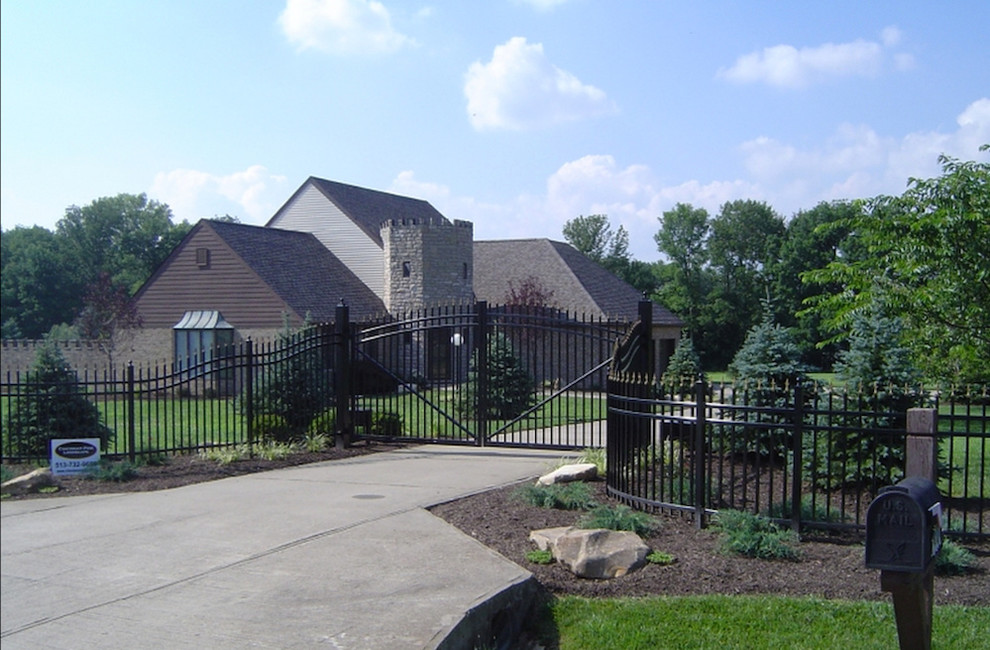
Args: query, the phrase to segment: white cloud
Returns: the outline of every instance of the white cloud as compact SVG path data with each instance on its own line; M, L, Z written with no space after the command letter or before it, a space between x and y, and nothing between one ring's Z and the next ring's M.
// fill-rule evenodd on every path
M569 0L514 0L519 4L524 4L529 5L538 11L550 11L559 6L564 4Z
M797 48L791 45L781 44L740 56L731 67L720 69L717 76L736 83L764 83L777 87L798 88L830 78L852 76L875 77L882 71L887 63L889 49L899 44L902 39L902 33L897 27L889 26L882 31L879 43L860 39L847 43L826 43L816 47ZM913 56L905 53L892 53L892 66L898 70L909 70L914 64Z
M381 3L374 0L287 0L285 8L278 19L284 34L299 50L312 49L334 54L373 54L390 53L415 42L393 29L389 12Z
M412 171L401 172L391 186L391 191L428 200L447 217L474 221L475 239L546 238L562 240L563 224L579 215L606 214L615 229L621 224L630 234L630 251L634 258L651 262L660 258L653 238L659 227L658 218L677 203L687 203L716 215L724 203L742 198L764 201L785 217L824 201L903 193L909 177L933 177L940 173L937 159L940 153L967 160L987 157L978 151L980 144L990 141L990 99L984 97L968 105L957 118L958 129L953 132L923 131L898 137L883 136L868 126L843 124L820 146L804 149L763 136L740 144L744 174L736 178L701 180L693 178L665 185L650 166L641 164L619 165L612 155L588 155L564 163L547 178L543 193L508 196L500 203L481 203L469 197L458 195L445 185L417 180Z
M264 166L254 165L242 171L223 176L187 169L178 169L157 174L148 195L168 204L179 221L184 219L194 222L201 218L230 214L247 223L258 223L267 221L284 197L286 177L270 174Z
M903 35L900 29L895 26L888 26L881 31L881 41L885 47L893 47L901 42Z
M558 123L578 120L615 111L615 106L601 89L583 83L574 75L555 66L545 56L542 44L528 44L524 37L514 37L504 44L495 47L491 61L487 63L474 62L467 72L464 90L467 101L467 111L472 125L476 130L497 129L523 130L542 127Z
M926 131L913 132L899 137L882 136L869 126L842 124L821 146L803 149L765 137L756 138L740 145L745 167L753 179L763 187L769 188L773 205L784 213L812 206L822 200L864 198L880 194L901 194L910 177L932 177L939 174L938 156L942 154L965 159L973 159L980 155L977 148L990 140L990 98L981 98L964 109L957 119L958 129L954 132Z

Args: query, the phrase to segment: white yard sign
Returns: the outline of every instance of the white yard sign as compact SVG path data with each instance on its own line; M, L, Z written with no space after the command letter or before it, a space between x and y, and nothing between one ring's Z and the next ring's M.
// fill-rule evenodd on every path
M82 474L99 464L100 456L100 438L88 438L86 439L52 439L51 444L51 470L53 475L60 476Z

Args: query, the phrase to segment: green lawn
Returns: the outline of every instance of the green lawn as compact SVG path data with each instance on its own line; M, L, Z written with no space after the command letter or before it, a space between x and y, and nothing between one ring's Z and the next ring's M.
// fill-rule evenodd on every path
M792 598L772 596L716 596L660 597L625 599L589 599L563 596L552 604L551 615L561 650L641 650L665 648L822 648L897 648L896 629L892 605L888 602L858 601L835 601L812 598ZM933 648L983 648L990 635L990 608L950 606L936 606L933 623Z
M247 433L245 418L235 402L229 399L217 399L163 398L154 400L135 400L135 444L137 451L201 447L208 444L236 443L245 441ZM123 454L129 452L126 403L122 401L98 401L97 405L106 424L117 432L116 439L107 452L113 454Z
M473 433L475 421L459 417L456 406L459 393L448 389L428 389L417 394L407 393L398 395L365 397L359 403L359 407L374 412L397 413L403 419L403 433L418 436L449 436L468 435L449 419L459 420L462 426ZM537 429L589 421L604 420L607 416L605 396L599 393L567 393L556 397L527 415L520 424L525 429ZM506 424L505 420L494 420L489 423L490 430L494 430Z

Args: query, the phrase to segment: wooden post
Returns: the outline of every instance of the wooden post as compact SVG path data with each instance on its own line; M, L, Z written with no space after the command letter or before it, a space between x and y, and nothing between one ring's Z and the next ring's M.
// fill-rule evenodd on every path
M934 595L934 561L925 571L918 573L885 570L881 570L881 590L892 594L900 650L930 650L931 644ZM927 479L933 482L937 482L937 412L933 409L912 408L907 411L907 440L905 464L905 477L915 476Z
M937 415L935 409L913 408L907 411L907 436L905 476L915 476L922 477L937 483Z

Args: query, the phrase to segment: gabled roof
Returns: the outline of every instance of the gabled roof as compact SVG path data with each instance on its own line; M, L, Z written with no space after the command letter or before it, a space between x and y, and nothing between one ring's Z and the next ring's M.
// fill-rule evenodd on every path
M551 305L575 313L636 319L638 315L638 303L643 297L638 290L602 267L568 244L547 239L524 239L517 240L479 241L474 244L474 290L477 298L495 304L503 304L511 286L517 287L528 278L536 277L544 289L552 293ZM653 303L653 321L655 325L681 327L684 323L664 306Z
M383 302L312 234L278 229L215 221L204 221L203 224L213 229L236 254L297 313L304 317L308 312L314 321L333 320L336 306L342 298L351 308L352 317L368 316L385 312Z
M447 219L427 201L327 180L311 176L300 187L272 217L266 225L274 223L286 208L307 185L313 185L329 200L381 247L382 243L380 232L381 225L385 222L394 219L414 220L420 223L450 223Z

